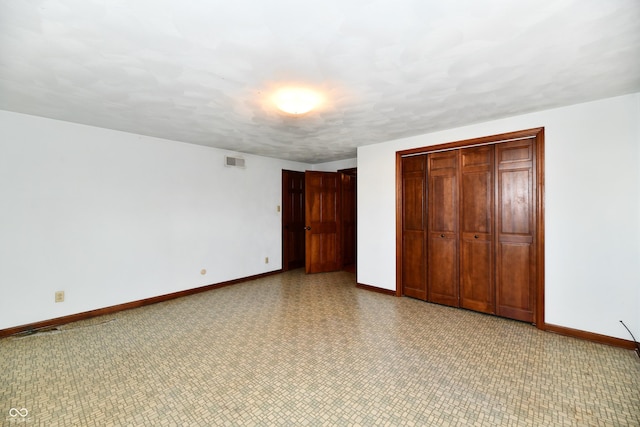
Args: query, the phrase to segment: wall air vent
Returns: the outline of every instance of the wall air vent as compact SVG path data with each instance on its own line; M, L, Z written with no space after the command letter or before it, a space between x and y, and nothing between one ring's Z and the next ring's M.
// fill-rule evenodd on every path
M227 156L225 156L225 166L229 167L244 168L245 168L245 160L246 159Z

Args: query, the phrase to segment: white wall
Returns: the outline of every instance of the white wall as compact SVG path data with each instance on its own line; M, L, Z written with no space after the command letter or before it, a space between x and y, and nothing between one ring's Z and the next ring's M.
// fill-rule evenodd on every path
M247 166L245 170L223 167L225 151L182 143L7 112L0 110L0 329L16 326L281 269L281 219L277 209L281 202L281 169L306 170L310 165L244 154ZM54 304L56 290L65 290L66 302ZM263 262L268 255L270 264Z
M281 170L334 170L356 166L356 159L312 165L246 155L248 169L240 170L222 167L225 151L2 111L0 115L0 329L6 328L266 272L281 268L280 216L275 209L281 202ZM395 289L395 151L541 126L546 127L546 323L629 339L618 320L625 320L636 336L640 336L640 94L634 94L358 148L358 282L387 289ZM65 303L52 302L55 290L66 291Z
M636 336L640 335L640 203L640 93L530 114L373 145L359 147L358 155L358 282L386 289L395 289L395 151L538 127L545 127L546 211L546 274L545 279L546 323L627 339L628 335L618 321L624 319Z
M357 158L352 158L354 159L349 159L336 161L317 164L313 165L311 170L316 171L334 172L338 170L354 168L358 167L357 166Z

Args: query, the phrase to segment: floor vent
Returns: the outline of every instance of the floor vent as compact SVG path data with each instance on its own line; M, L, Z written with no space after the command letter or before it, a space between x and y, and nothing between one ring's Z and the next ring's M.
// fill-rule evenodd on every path
M228 156L225 156L225 166L229 167L244 168L245 168L245 159L241 158L237 158Z

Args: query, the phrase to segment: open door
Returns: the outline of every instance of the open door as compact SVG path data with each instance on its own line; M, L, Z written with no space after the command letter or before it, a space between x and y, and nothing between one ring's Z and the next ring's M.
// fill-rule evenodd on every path
M341 212L340 205L341 174L336 172L323 172L305 171L305 219L306 225L305 230L305 273L314 273L336 271L342 268L341 256L340 221Z

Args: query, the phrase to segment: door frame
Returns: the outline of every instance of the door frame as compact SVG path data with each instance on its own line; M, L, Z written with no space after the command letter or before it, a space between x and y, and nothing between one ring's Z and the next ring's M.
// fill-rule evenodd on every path
M536 202L535 210L536 214L536 279L534 323L538 329L545 330L544 310L545 302L545 270L544 249L545 243L544 214L545 208L544 127L530 129L477 138L446 143L398 151L396 153L396 296L402 296L402 262L403 258L402 247L403 209L402 190L402 158L409 156L476 146L494 144L521 139L535 138L536 146L536 161L534 185L535 186Z
M287 244L287 240L285 237L285 220L284 215L286 211L286 199L288 192L288 187L285 178L285 174L300 174L304 180L305 172L285 169L282 169L282 202L281 207L282 217L281 224L282 246L282 271L288 271ZM342 169L337 171L338 174L351 176L352 177L357 177L357 167ZM357 239L356 237L354 258L357 264ZM306 261L306 254L305 254L302 265L294 268L300 268L305 267ZM341 202L340 207L341 213L340 213L342 221L343 219L343 203ZM341 190L341 197L344 196L342 179L340 182ZM356 234L357 236L357 212L353 221L354 220L356 228ZM341 239L341 252L343 252L344 239ZM357 211L357 200L354 200L354 209ZM344 267L344 257L341 257L342 263L341 267ZM303 207L302 217L305 217L305 208ZM303 253L306 249L303 244ZM303 199L305 195L303 190Z
M337 171L338 173L355 178L356 182L356 186L354 191L354 195L355 199L353 200L354 206L354 213L355 217L353 218L354 222L355 231L354 254L354 262L357 266L357 167L352 167L354 168L341 169ZM342 254L342 267L345 268L345 255L344 257L345 249L345 236L343 235L341 240ZM345 218L344 217L344 203L343 201L341 204L341 211L342 227L344 227ZM341 198L344 202L344 194L345 194L344 188L341 188ZM341 187L343 187L344 182L341 180Z

